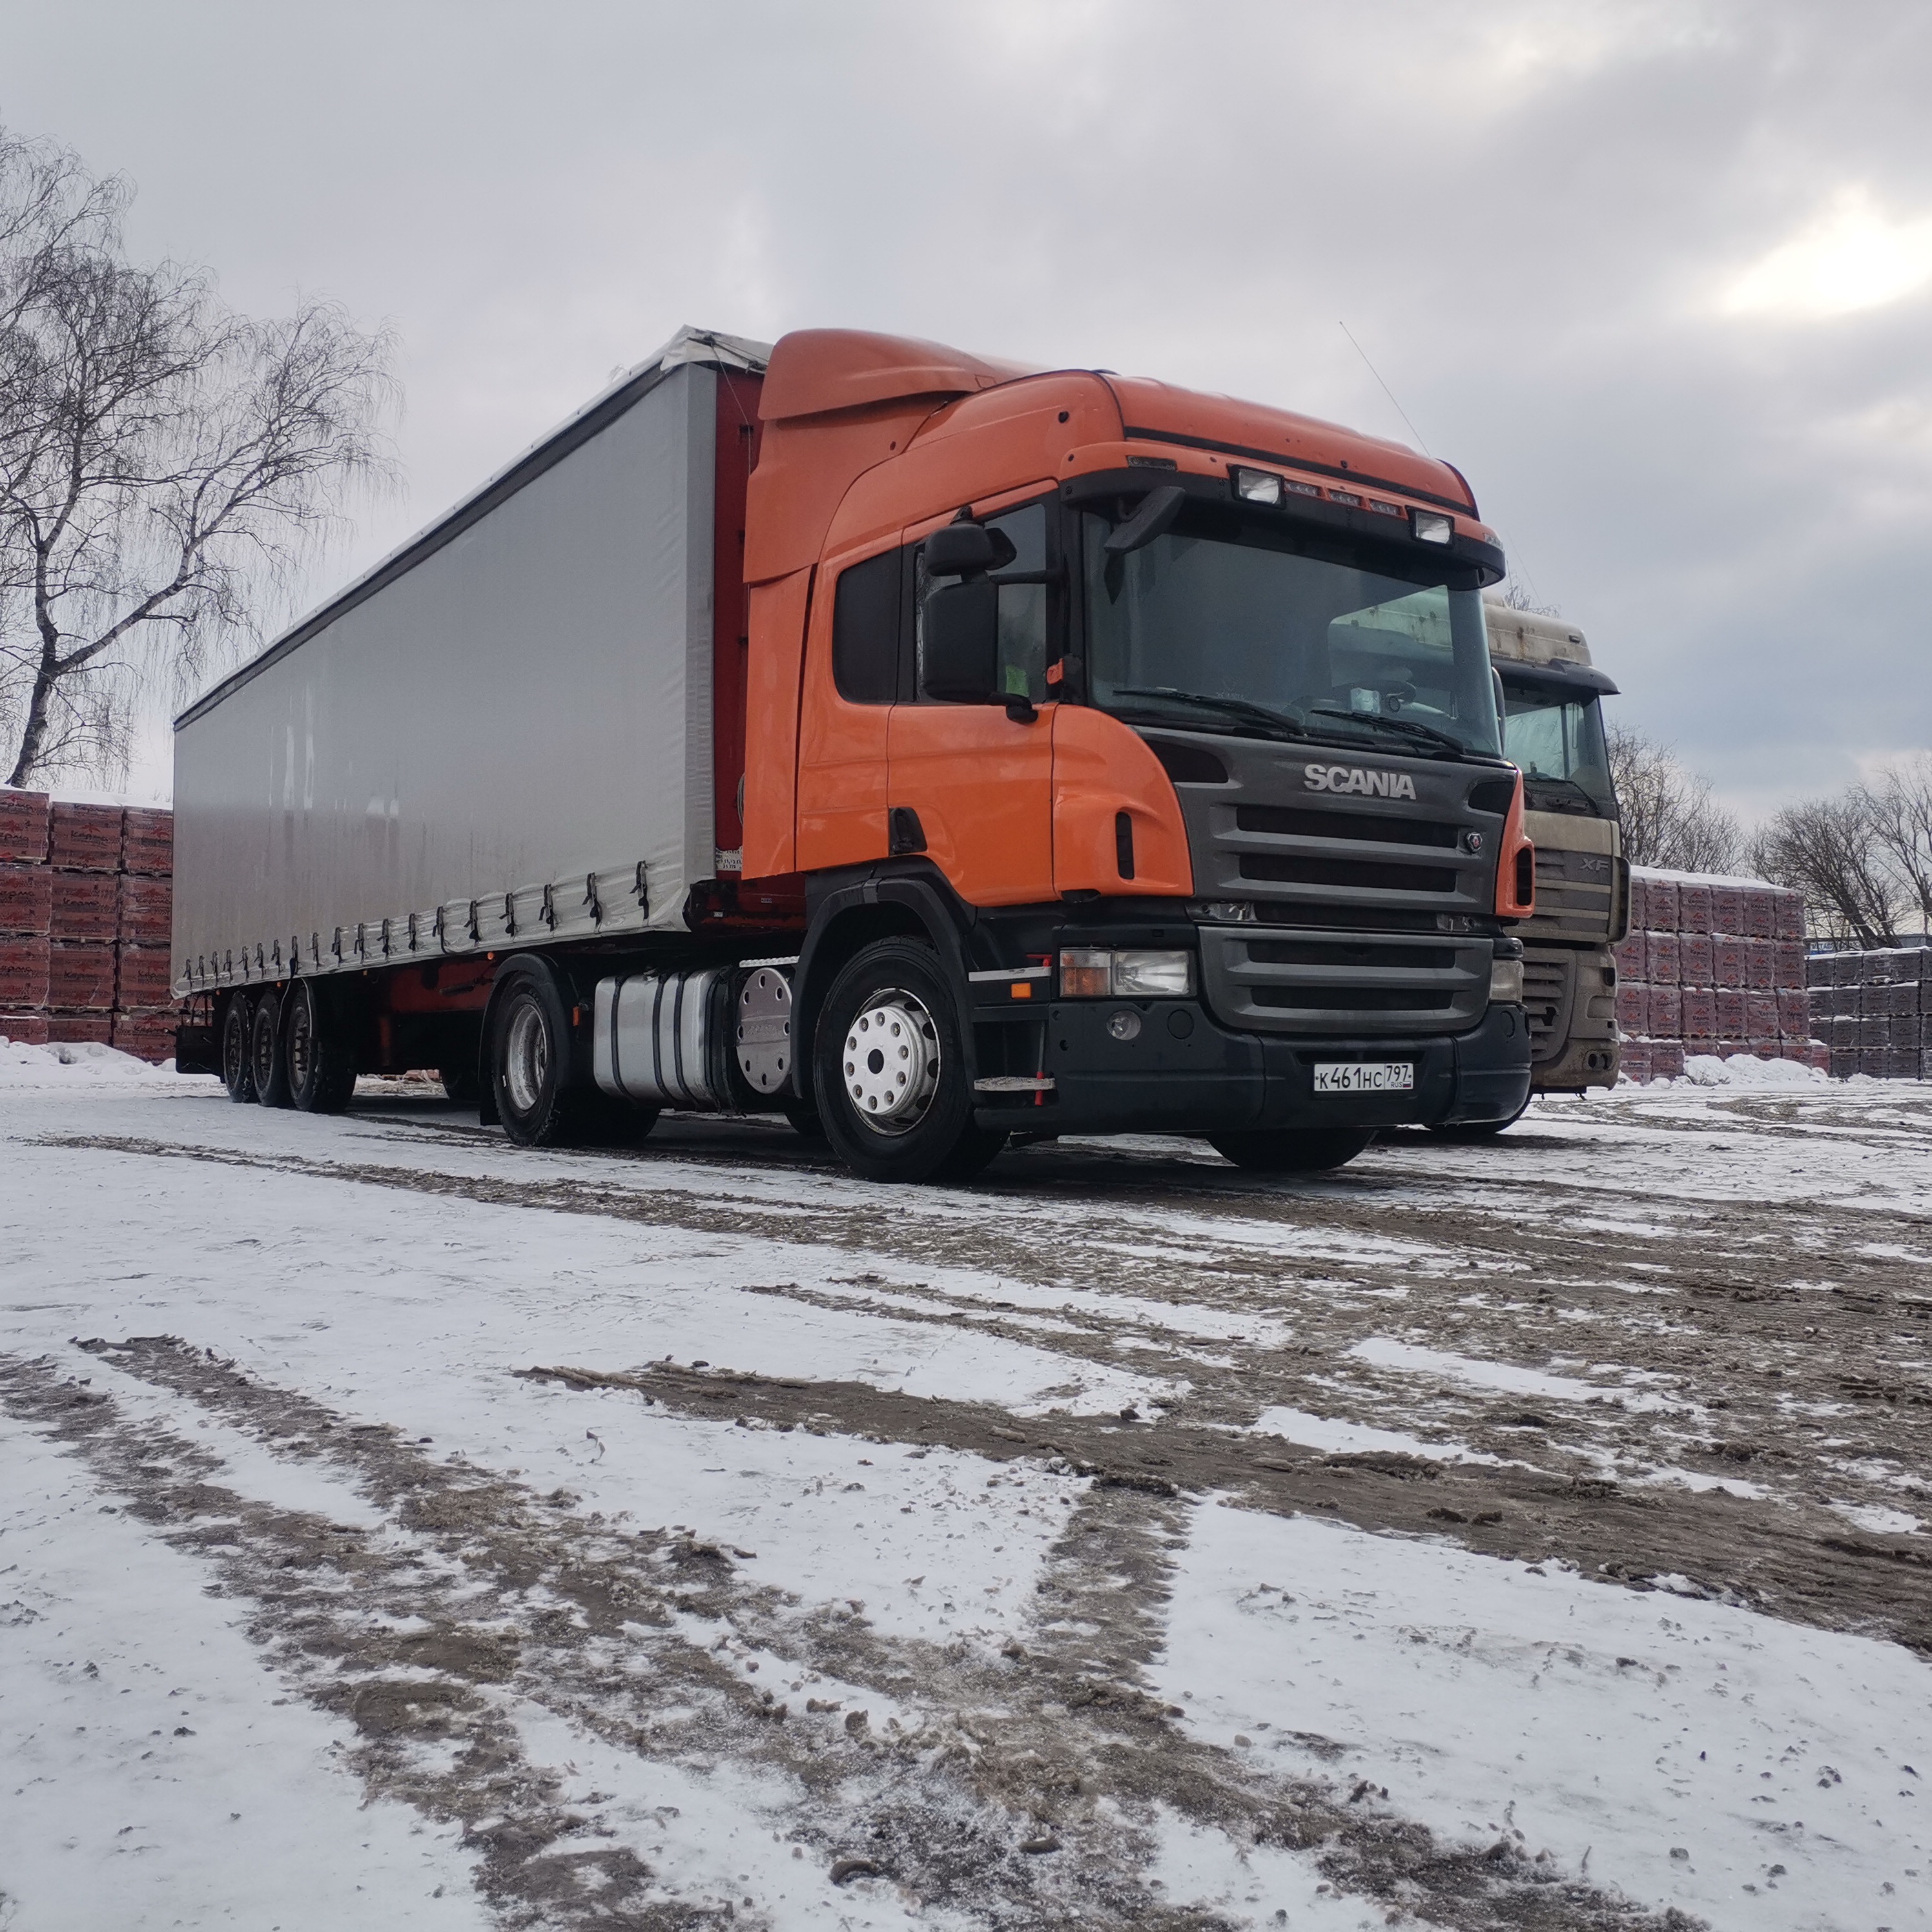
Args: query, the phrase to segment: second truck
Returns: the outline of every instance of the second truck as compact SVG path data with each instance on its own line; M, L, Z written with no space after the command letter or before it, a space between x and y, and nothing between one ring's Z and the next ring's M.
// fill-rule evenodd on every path
M1520 1112L1532 1073L1518 926L1536 910L1522 781L1504 756L1481 596L1504 562L1460 472L1400 446L1278 410L1087 369L1027 371L928 343L836 329L793 333L772 347L689 330L190 708L177 722L175 991L190 1004L181 1062L219 1069L236 1097L326 1112L346 1105L357 1074L428 1066L525 1145L643 1132L660 1109L784 1112L860 1174L887 1181L969 1175L1016 1136L1160 1132L1203 1136L1241 1166L1303 1172L1341 1165L1385 1126L1496 1124Z

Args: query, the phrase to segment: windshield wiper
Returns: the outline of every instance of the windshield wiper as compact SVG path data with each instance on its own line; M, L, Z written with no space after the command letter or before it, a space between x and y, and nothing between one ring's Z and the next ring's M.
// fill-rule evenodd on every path
M1173 687L1114 687L1112 696L1142 697L1209 706L1232 717L1265 727L1270 732L1300 738L1307 736L1306 727L1295 718L1249 700L1182 691Z
M1595 796L1574 778L1564 776L1551 775L1528 771L1525 773L1526 788L1562 788L1576 796L1593 816L1604 816L1600 804Z
M1424 742L1440 746L1459 758L1472 755L1472 748L1449 734L1418 722L1372 712L1356 712L1328 705L1311 705L1310 713L1334 717L1366 726L1380 727Z

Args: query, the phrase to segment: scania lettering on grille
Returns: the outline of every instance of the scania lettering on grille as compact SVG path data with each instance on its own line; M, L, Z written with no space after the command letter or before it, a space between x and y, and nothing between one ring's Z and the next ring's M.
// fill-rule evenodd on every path
M1305 766L1305 786L1309 789L1336 794L1348 794L1412 800L1417 797L1413 778L1410 774L1348 766L1310 764Z

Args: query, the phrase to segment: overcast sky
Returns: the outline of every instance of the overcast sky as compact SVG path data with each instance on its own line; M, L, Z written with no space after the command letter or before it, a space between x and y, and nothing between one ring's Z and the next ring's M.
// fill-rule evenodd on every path
M794 326L843 325L916 334L1043 364L1105 366L1257 398L1424 444L1467 473L1526 586L1585 629L1629 720L1670 740L1748 815L1932 740L1932 602L1924 584L1932 508L1932 9L1918 0L1297 4L1291 0L1032 0L1032 4L537 4L98 0L68 8L3 0L0 122L63 142L136 182L132 248L210 264L232 303L265 314L320 292L397 332L406 411L394 434L406 491L370 508L313 586L318 594L386 550L686 322L769 339Z

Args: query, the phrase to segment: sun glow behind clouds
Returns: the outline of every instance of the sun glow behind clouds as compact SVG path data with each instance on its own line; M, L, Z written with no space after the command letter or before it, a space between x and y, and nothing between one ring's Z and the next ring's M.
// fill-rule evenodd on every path
M1914 293L1932 280L1932 217L1894 222L1875 206L1868 190L1858 187L1841 191L1828 210L1813 224L1764 256L1727 290L1720 305L1726 314L1808 319L1826 318L1878 307Z

